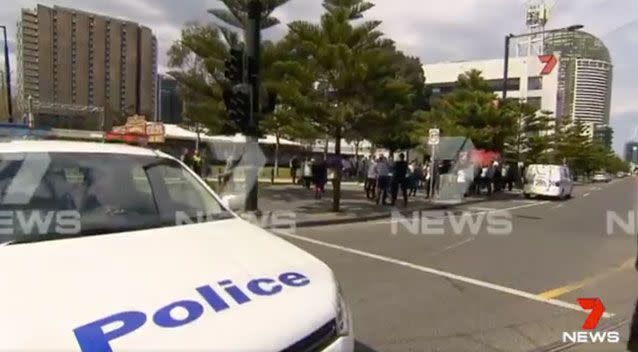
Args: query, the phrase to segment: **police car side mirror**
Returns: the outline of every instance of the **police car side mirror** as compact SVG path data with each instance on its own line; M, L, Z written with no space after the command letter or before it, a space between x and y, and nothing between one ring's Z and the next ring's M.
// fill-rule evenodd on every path
M242 206L241 202L242 198L241 196L229 194L230 195L224 195L221 200L222 204L227 208L231 210L240 210Z
M221 198L221 202L223 206L229 209L230 209L230 195L226 195Z

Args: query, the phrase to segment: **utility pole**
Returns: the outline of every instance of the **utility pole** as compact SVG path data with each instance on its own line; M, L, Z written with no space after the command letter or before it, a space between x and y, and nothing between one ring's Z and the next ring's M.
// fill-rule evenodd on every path
M249 5L248 21L245 34L248 63L248 84L250 85L251 97L251 106L248 124L248 130L246 134L247 150L251 153L258 151L258 130L259 116L261 112L260 105L260 76L261 54L261 16L263 7L260 0L252 0ZM255 164L257 157L256 155L251 155L252 162L246 178L247 186L246 211L258 212L258 170Z
M7 99L9 119L8 118L9 123L13 123L12 95L11 92L11 78L9 56L9 52L7 38L7 31L6 26L2 25L0 26L3 30L4 44L4 55L6 75L7 95Z
M514 34L508 34L505 38L505 42L504 65L503 82L502 91L502 97L504 103L507 98L508 85L509 63L510 43L512 38L514 38Z

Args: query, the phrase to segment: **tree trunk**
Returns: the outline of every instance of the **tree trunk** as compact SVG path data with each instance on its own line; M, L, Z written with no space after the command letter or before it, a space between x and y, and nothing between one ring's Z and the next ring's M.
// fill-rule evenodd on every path
M340 196L341 176L342 172L341 167L341 144L342 126L337 126L335 133L335 159L338 165L335 170L334 178L333 183L333 212L340 212Z
M329 149L329 135L326 135L325 141L324 152L324 160L327 160Z
M275 178L279 176L279 156L280 142L280 138L278 134L275 135L276 141L274 157L274 171L271 175L271 183L274 184L275 182Z

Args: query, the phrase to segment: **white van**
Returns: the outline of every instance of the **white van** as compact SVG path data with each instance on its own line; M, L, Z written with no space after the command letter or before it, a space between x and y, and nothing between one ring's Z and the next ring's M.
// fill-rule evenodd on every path
M566 199L571 197L574 185L570 171L567 166L557 165L534 164L529 166L525 172L524 185L524 197L529 198L532 196L544 196L555 197L561 199Z

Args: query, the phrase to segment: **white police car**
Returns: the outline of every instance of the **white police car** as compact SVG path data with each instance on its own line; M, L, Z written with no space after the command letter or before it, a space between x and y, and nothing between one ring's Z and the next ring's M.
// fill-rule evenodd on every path
M207 185L177 160L161 152L125 145L52 141L12 141L0 143L0 329L0 351L160 351L353 351L354 343L350 315L333 274L325 264L289 243L240 219L224 207Z

